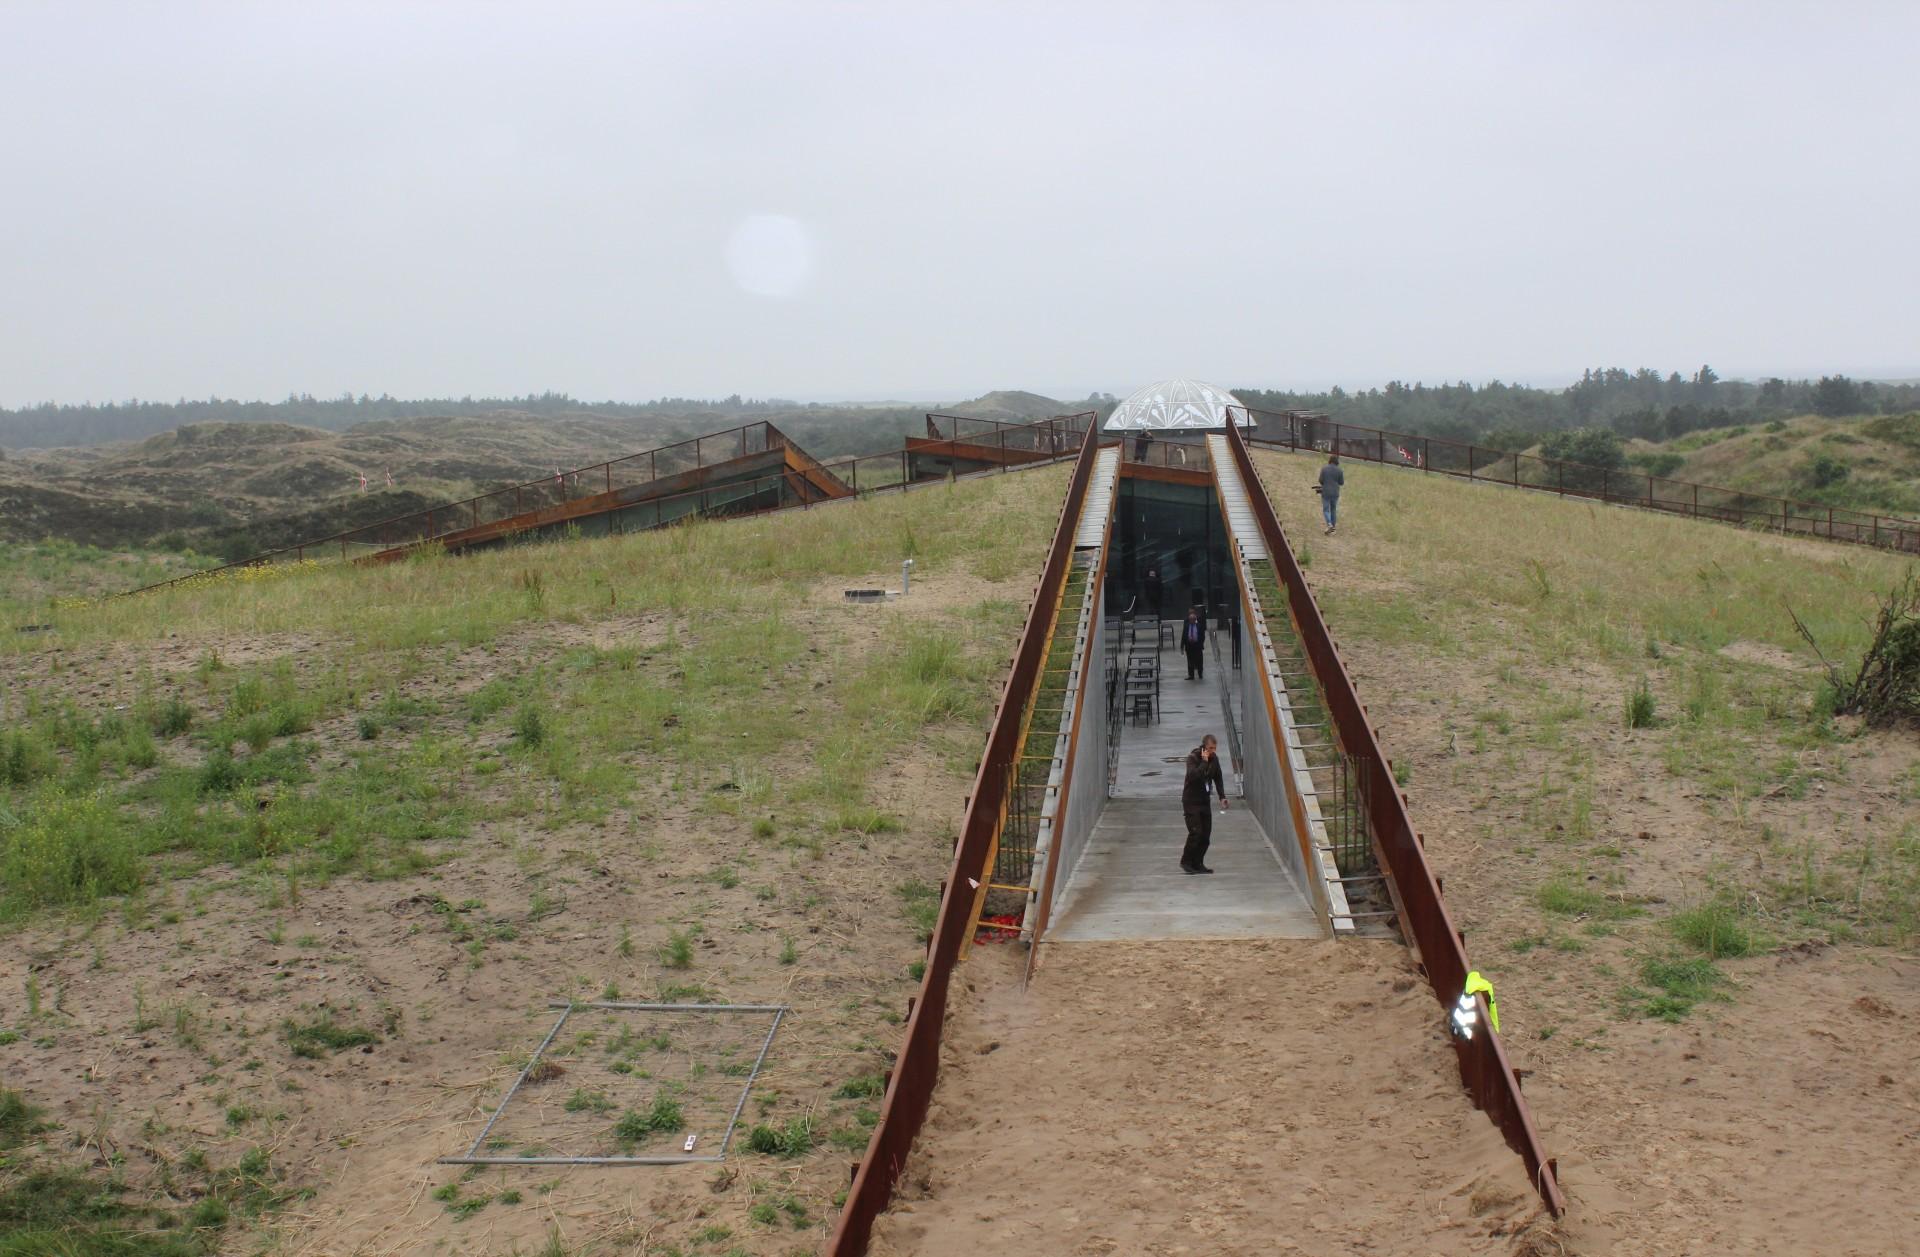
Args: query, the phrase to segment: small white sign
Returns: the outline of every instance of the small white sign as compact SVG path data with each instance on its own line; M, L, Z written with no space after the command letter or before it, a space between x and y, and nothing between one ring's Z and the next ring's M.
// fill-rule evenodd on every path
M686 1138L683 1151L690 1153L694 1150L698 1136L694 1134L689 1134Z

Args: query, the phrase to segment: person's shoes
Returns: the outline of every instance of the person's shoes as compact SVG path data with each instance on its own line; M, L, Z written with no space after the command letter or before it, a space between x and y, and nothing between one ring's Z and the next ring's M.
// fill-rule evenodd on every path
M1183 863L1180 866L1182 872L1190 875L1199 873L1201 870L1187 864Z
M1200 874L1213 874L1215 871L1209 867L1202 865L1188 868L1189 873Z
M1325 530L1325 535L1332 535L1334 531L1333 526L1328 526Z

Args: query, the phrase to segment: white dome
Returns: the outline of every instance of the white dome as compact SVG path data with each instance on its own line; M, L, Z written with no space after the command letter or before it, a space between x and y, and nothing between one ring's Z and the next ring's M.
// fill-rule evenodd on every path
M1107 430L1148 429L1221 429L1227 426L1227 408L1243 406L1232 394L1204 382L1184 379L1170 379L1157 382L1136 391L1119 404L1104 425Z

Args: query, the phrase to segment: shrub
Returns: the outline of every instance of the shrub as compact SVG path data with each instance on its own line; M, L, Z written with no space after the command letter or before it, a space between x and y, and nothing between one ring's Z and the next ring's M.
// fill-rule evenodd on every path
M48 786L28 798L19 818L10 824L0 823L0 887L5 889L0 903L10 914L41 906L91 902L100 895L128 893L141 884L140 853L134 831L123 824L113 808L97 794L73 795Z
M670 1133L683 1130L685 1122L679 1102L665 1096L657 1096L648 1110L644 1112L630 1110L617 1121L613 1128L614 1137L623 1145L631 1146L645 1141L657 1133Z
M18 1147L39 1130L38 1114L18 1092L0 1088L0 1151Z
M776 1125L758 1124L749 1132L747 1143L750 1150L757 1153L791 1159L806 1155L820 1142L812 1116L808 1114L791 1117L783 1124Z
M1814 459L1807 472L1807 480L1813 488L1825 488L1845 480L1850 475L1850 466L1829 454L1821 453Z
M1758 949L1754 935L1744 922L1736 905L1723 898L1679 913L1669 920L1669 927L1681 941L1712 958L1744 957Z
M1882 598L1873 636L1851 676L1825 657L1807 626L1788 608L1797 630L1815 651L1826 668L1828 692L1822 702L1836 715L1859 715L1871 726L1882 727L1903 723L1920 723L1920 574L1909 572L1902 582Z
M1669 478L1684 464L1684 455L1669 451L1636 453L1627 460L1634 466L1657 478Z
M242 776L241 770L230 751L224 748L215 748L203 765L199 777L199 788L202 793L223 793L231 791L241 782Z
M52 775L59 764L53 750L40 739L23 730L15 729L8 734L4 747L0 749L0 783L16 787L23 787L40 778Z
M1575 464L1564 469L1561 482L1568 488L1600 489L1608 478L1602 473L1621 469L1625 463L1622 440L1618 434L1607 428L1583 427L1552 433L1541 445L1543 456Z
M1656 706L1648 681L1643 677L1637 688L1628 695L1625 704L1625 725L1629 730L1653 727L1656 720Z
M539 708L528 704L521 708L515 720L514 733L522 745L531 748L536 748L544 744L548 735L545 720Z
M184 701L175 697L149 710L146 715L147 722L153 733L161 737L174 737L186 732L193 723L193 711Z
M662 964L670 968L687 968L691 965L693 937L689 931L673 931L659 950L659 957Z

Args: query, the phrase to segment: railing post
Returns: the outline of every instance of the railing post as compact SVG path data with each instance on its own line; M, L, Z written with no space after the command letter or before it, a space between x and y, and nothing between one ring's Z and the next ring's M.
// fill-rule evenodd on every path
M610 461L604 465L605 475L606 492L610 494L611 490L611 468L612 464Z
M1828 532L1827 534L1830 539L1834 536L1834 512L1833 507L1829 506L1828 511Z
M1699 509L1698 497L1699 493L1699 485L1697 481L1692 484L1692 515L1697 518Z
M1602 500L1611 502L1610 487L1610 470L1602 467L1603 477Z
M1650 506L1654 503L1653 482L1653 476L1649 473L1647 479L1647 499Z
M1556 491L1560 496L1564 496L1564 463L1556 459L1554 463L1556 472Z

